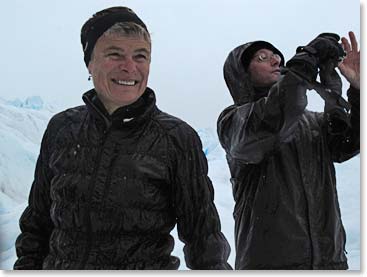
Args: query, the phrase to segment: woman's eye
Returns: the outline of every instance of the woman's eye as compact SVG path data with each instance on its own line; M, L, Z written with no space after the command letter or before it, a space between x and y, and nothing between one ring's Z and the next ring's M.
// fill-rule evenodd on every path
M119 53L115 52L111 53L109 53L108 56L111 57L118 57L121 55Z
M146 60L147 59L146 55L140 54L136 55L137 60L138 59L142 59Z

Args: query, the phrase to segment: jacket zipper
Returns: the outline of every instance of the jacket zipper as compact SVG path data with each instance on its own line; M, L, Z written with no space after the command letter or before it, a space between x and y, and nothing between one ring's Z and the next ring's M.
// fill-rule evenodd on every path
M96 179L97 175L101 162L101 158L105 143L106 143L108 135L109 135L109 128L108 130L104 132L103 142L99 145L101 145L97 156L97 161L96 166L94 169L92 182L88 186L87 207L85 219L87 227L87 237L86 242L87 242L84 254L80 264L80 269L84 269L86 265L89 254L92 247L93 241L92 230L91 215L90 217L91 209L91 201L96 183Z
M108 193L108 191L110 187L112 177L113 167L114 166L112 166L116 159L118 155L117 156L116 151L118 148L118 144L115 144L114 149L114 151L113 156L111 160L109 170L108 168L108 173L107 178L105 184L105 188L103 193L103 197L101 202L101 206L103 210L105 207L106 200Z
M313 262L314 258L313 247L313 243L312 232L310 216L309 203L308 195L306 190L304 178L302 176L303 184L304 185L302 185L305 197L305 204L307 212L307 219L309 236L310 244L310 266L312 270L313 268Z
M306 212L307 218L308 230L310 245L310 268L313 269L313 261L314 259L313 246L312 231L310 219L309 202L306 185L308 183L308 179L303 176L305 176L304 172L304 168L301 163L302 162L298 161L298 165L300 170L300 175L302 182L302 187L304 195L305 200ZM299 152L298 155L299 157Z

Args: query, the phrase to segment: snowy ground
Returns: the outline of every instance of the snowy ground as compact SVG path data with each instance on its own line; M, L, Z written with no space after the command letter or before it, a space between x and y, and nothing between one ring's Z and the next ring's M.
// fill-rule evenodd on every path
M31 183L33 179L33 171L38 154L41 137L49 119L53 113L52 108L45 106L40 98L32 97L23 102L19 100L10 102L0 99L0 268L6 270L11 269L16 258L14 244L15 240L19 233L18 220L25 207ZM360 270L360 160L359 156L340 165L336 165L338 185L338 191L343 221L347 235L347 246L349 265L351 270ZM232 214L234 204L233 202L231 185L229 181L229 172L223 151L218 143L214 129L202 129L198 131L203 143L203 149L207 157L209 165L209 174L215 189L215 202L220 215L223 232L231 244L232 250L229 263L234 266L234 238L233 234L234 224ZM173 230L176 244L173 254L181 258L181 269L186 269L182 251L183 244L177 238L176 230Z

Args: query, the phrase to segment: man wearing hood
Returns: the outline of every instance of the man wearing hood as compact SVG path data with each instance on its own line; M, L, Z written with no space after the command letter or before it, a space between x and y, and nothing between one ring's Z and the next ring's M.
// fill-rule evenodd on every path
M338 43L339 35L326 33L320 35L306 46L297 48L297 53L286 65L282 53L270 43L263 41L250 42L235 48L229 55L224 65L224 78L235 103L224 110L218 118L218 135L222 146L225 150L230 170L235 204L234 210L236 254L235 269L348 269L345 247L346 237L341 218L337 195L334 162L343 162L358 154L360 149L359 84L359 59L360 55L355 35L349 32L351 46L347 38L342 38L342 45ZM324 113L313 112L306 110L307 101L306 90L315 88L325 101ZM350 84L348 92L348 103L341 97L341 79L335 69L337 65ZM315 81L319 72L321 84Z

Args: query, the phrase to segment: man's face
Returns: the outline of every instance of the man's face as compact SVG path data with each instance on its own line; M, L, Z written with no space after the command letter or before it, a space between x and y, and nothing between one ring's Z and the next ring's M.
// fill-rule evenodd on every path
M88 66L89 71L92 76L95 89L100 99L111 115L117 108L128 105L136 101L145 91L147 84L149 72L151 56L151 48L149 43L142 38L134 37L125 37L117 35L111 35L107 36L101 36L98 40L94 48L91 61Z
M280 76L280 67L281 59L279 55L275 54L269 49L259 49L254 55L249 65L248 70L252 83L256 87L266 87L271 86L279 80Z

